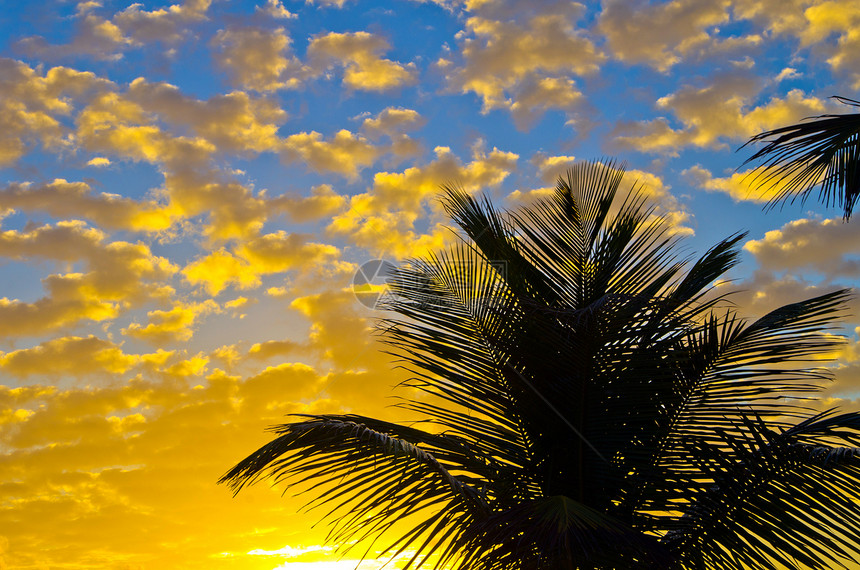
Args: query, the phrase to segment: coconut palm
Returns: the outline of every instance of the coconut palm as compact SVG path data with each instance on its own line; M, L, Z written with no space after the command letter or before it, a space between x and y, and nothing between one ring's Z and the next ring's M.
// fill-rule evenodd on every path
M819 200L827 206L836 205L842 208L845 221L849 219L860 195L860 113L845 114L831 114L812 117L813 120L783 127L761 133L751 138L744 146L754 143L763 142L767 144L743 163L762 161L760 165L751 172L751 181L755 190L775 188L775 194L771 201L771 205L800 197L804 202L815 187L819 187ZM842 97L833 97L845 105L860 106L860 102Z
M239 463L221 479L236 491L262 477L285 483L319 484L309 504L324 506L333 524L329 539L347 549L361 545L366 555L379 547L394 557L409 554L409 567L508 570L595 568L829 568L856 555L860 533L859 413L814 412L809 400L829 375L815 365L841 341L824 332L843 311L848 292L839 291L784 306L751 323L739 318L711 285L736 263L741 235L728 237L695 261L678 258L678 240L637 187L622 193L619 165L580 163L559 180L553 195L514 212L499 212L490 202L447 187L443 205L462 232L462 243L435 255L404 264L393 273L386 307L396 316L380 321L381 337L412 373L410 397L400 404L424 421L405 425L357 415L307 415L273 429L274 439Z

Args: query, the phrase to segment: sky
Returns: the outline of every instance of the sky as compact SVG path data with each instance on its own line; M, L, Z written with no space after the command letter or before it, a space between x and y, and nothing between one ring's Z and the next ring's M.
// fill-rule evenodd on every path
M455 239L437 201L440 185L454 183L512 209L548 191L558 174L580 159L626 161L629 183L639 182L691 255L738 231L748 231L740 264L723 284L743 317L755 318L780 305L860 283L860 220L844 223L839 210L810 201L765 211L762 194L750 192L742 163L752 152L738 149L751 135L812 116L846 110L829 96L856 97L860 82L860 5L854 0L509 1L199 0L160 2L0 0L0 569L338 570L357 566L354 553L341 558L325 543L320 511L299 512L306 499L264 482L234 496L217 478L270 438L264 429L296 413L357 413L397 420L393 387L402 378L369 330L380 313L363 297L361 266L373 260L397 261L436 250ZM856 302L839 330L848 340L830 363L836 379L823 393L822 405L860 409L860 305Z

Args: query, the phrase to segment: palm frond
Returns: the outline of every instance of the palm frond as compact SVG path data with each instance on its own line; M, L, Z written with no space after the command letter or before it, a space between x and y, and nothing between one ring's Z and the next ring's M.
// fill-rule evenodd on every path
M426 258L407 261L392 273L385 307L398 315L378 322L382 340L412 376L404 384L420 393L399 403L422 420L410 427L354 415L313 416L274 428L277 437L223 476L235 490L264 477L295 485L322 483L307 506L325 508L333 542L373 545L386 535L389 555L414 550L409 567L429 564L465 570L545 570L583 568L823 567L828 557L849 560L858 550L850 538L857 535L859 414L815 413L806 402L830 376L819 360L838 346L841 339L826 332L844 312L848 292L838 291L779 308L748 324L713 291L714 282L736 263L742 232L728 237L697 259L677 256L678 241L635 185L622 193L623 167L611 163L578 164L559 182L552 196L513 213L497 211L488 200L449 186L442 203L462 232L463 242Z
M307 508L326 505L330 510L322 517L336 521L328 538L339 544L381 536L404 516L419 520L407 533L392 541L384 551L395 554L421 537L428 538L438 526L448 527L455 519L461 527L465 520L477 518L488 509L482 490L463 482L470 476L484 478L485 465L467 445L450 436L442 437L409 427L355 415L307 415L305 420L271 428L277 437L239 463L221 478L220 483L226 483L236 492L262 478L272 478L276 483L339 482L314 496ZM427 541L414 555L413 562L431 555L438 546L437 542Z
M860 533L860 448L816 445L803 442L803 436L825 431L832 437L841 426L854 432L850 439L856 439L858 414L812 419L784 432L769 428L760 416L751 413L742 418L735 433L721 432L723 445L699 443L690 445L690 452L695 461L712 471L713 485L689 502L684 515L662 541L678 553L688 567L750 568L847 568L846 562L856 563L856 538ZM733 450L728 456L725 448Z
M845 220L849 219L860 194L860 113L847 114L831 114L812 117L812 121L795 124L767 131L754 136L742 148L752 143L765 142L765 146L743 163L762 162L748 176L754 188L760 190L777 189L771 204L788 200L793 201L799 197L803 203L815 187L820 187L819 200L827 206L834 205L842 207ZM860 106L860 102L842 97L833 97L842 103L853 106Z
M468 528L451 546L463 554L457 568L473 570L500 570L519 568L524 570L594 568L657 568L668 569L674 566L672 558L655 537L644 535L624 522L563 495L556 495L523 502L509 509L498 511ZM613 544L613 549L607 549L606 544Z

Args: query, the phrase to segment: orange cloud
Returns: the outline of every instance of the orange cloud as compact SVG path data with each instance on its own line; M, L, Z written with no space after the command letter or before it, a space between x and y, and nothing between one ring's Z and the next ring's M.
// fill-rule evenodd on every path
M192 285L204 287L210 295L216 295L231 285L241 289L252 289L260 286L262 275L312 267L330 261L334 261L340 252L336 247L317 243L307 242L309 236L278 231L253 238L237 246L233 253L221 248L188 264L182 271L185 278Z
M362 124L362 131L369 137L375 139L381 136L394 137L401 134L406 131L413 130L422 127L426 122L417 111L398 107L388 107L373 117L369 117L364 120Z
M290 219L298 223L313 221L327 217L339 210L347 203L346 197L336 193L330 185L323 184L312 187L310 196L301 196L293 193L281 195L267 200L267 205L274 210L286 212Z

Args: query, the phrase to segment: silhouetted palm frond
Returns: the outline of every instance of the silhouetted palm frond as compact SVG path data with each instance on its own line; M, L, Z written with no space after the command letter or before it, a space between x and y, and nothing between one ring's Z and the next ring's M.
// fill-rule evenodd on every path
M514 212L497 211L490 202L455 188L445 189L444 206L463 232L463 243L427 257L402 264L391 277L387 308L398 316L380 321L379 330L390 350L413 375L406 385L421 394L400 404L424 419L420 429L360 416L319 415L274 428L277 437L223 476L236 489L265 476L288 484L321 483L310 504L327 508L334 525L330 539L339 544L381 545L391 555L413 552L409 565L464 570L536 570L618 568L760 568L797 567L826 568L855 559L860 528L860 464L854 447L860 439L860 414L815 413L808 402L829 378L819 359L839 347L841 339L825 332L843 314L848 292L838 291L781 307L750 323L741 318L713 292L713 283L735 264L743 234L730 236L693 261L676 256L678 239L636 188L623 192L618 164L579 163L559 181L554 195Z
M753 188L760 190L774 189L775 193L770 204L799 198L804 202L814 188L819 187L819 200L827 206L834 205L842 208L845 220L849 219L860 194L860 113L847 114L831 114L812 117L809 121L783 127L761 133L751 138L744 146L761 142L767 144L742 164L761 162L749 175ZM860 102L842 97L833 97L842 103L857 107Z

